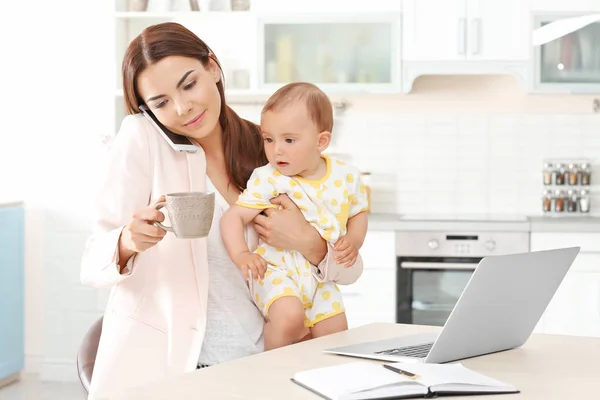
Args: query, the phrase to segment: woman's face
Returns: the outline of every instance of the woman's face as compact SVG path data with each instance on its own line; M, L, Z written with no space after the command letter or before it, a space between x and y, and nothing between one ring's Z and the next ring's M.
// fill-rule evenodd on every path
M172 131L199 140L205 138L215 131L219 127L218 123L221 105L221 99L216 84L220 79L220 71L216 63L211 59L206 69L198 59L178 56L169 56L151 65L141 72L138 78L138 92L147 105L162 124Z

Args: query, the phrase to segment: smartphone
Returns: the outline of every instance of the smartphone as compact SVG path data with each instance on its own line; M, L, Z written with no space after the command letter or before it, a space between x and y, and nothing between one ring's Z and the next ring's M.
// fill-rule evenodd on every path
M155 116L145 104L138 106L142 113L152 124L175 151L192 153L196 153L198 151L198 147L190 141L188 137L174 133L166 128Z

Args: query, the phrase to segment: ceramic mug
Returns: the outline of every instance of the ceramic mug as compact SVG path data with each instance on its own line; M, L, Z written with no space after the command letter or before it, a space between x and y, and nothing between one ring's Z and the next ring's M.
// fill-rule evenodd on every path
M212 223L215 204L215 194L212 192L183 192L181 193L171 193L165 195L166 201L158 203L154 206L158 210L165 207L167 210L171 226L167 226L155 221L155 225L170 232L172 232L179 238L203 238L208 236Z

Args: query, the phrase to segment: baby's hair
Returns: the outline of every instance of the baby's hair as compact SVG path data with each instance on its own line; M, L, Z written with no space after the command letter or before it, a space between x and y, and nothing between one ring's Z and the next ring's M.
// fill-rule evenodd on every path
M313 84L305 82L294 82L286 85L277 90L267 101L262 110L263 114L269 111L275 112L295 103L300 101L305 104L310 117L317 127L320 132L325 131L331 132L333 128L333 111L331 102L326 94L319 88Z

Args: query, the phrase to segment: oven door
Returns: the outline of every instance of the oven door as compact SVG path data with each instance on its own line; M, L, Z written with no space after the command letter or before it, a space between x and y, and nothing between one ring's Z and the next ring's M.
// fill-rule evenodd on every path
M397 304L396 321L400 323L439 326L443 326L449 316L481 258L433 257L397 257Z

